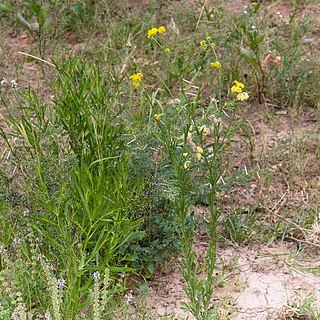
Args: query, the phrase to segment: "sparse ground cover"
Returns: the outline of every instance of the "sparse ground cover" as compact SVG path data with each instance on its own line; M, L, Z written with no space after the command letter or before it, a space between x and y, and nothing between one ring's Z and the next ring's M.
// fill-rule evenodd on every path
M0 1L0 77L1 83L0 122L1 129L0 150L0 319L239 319L320 319L320 208L319 114L320 92L319 54L320 8L317 0L245 1L103 1L9 1Z

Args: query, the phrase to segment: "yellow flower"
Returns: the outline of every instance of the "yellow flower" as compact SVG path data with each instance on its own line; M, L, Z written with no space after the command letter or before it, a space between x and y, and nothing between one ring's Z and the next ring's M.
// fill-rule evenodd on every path
M235 79L234 84L231 89L232 92L235 93L242 93L242 92L244 88L244 84L236 80Z
M190 161L186 161L183 166L185 170L188 170L190 168L191 162Z
M129 79L133 81L133 84L134 88L138 88L140 85L140 83L143 77L143 74L139 72L139 73L134 74L129 77Z
M161 117L161 114L154 114L154 118L156 121L160 121Z
M157 30L159 34L162 34L166 32L166 28L164 26L160 26Z
M198 146L196 148L196 152L202 154L204 152L202 148Z
M216 61L210 64L210 66L214 68L219 69L222 67L221 63L218 61Z
M139 72L139 73L136 74L136 76L140 79L138 80L142 80L143 76L143 74Z
M166 48L164 49L165 53L170 54L171 52L170 48Z
M249 94L246 92L241 92L243 93L238 93L237 96L237 100L241 101L245 101L249 99Z
M209 133L205 125L204 125L200 127L200 131L201 131L203 135L207 135Z
M200 161L202 157L201 153L196 153L196 157L198 161Z
M140 82L142 80L143 76L143 74L141 73L137 73L132 75L128 78L134 82Z
M235 86L240 87L242 89L244 89L244 84L240 82L239 83L236 79L234 82Z
M209 36L207 36L206 39L206 41L209 41L207 42L211 41L211 37Z
M148 30L147 38L151 39L149 38L151 38L159 32L160 31L156 28L151 28L153 29Z
M182 155L184 156L182 157L187 157L188 155L187 151L186 153L185 151Z
M236 93L241 93L242 92L242 88L239 87L234 85L233 87L232 85L231 92Z
M207 47L207 41L205 40L201 40L199 43L202 48L206 49Z

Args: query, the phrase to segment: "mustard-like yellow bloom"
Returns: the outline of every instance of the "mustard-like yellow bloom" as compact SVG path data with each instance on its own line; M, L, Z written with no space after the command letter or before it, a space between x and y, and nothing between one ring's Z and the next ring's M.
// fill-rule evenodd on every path
M161 117L161 114L154 114L154 118L156 121L160 121Z
M171 52L170 48L166 48L164 49L165 53L170 54Z
M143 77L143 74L139 72L139 73L134 74L129 77L129 79L133 81L133 84L134 88L138 88L140 85L140 83Z
M244 84L236 80L234 82L235 86L240 87L240 88L244 89Z
M184 156L182 157L187 157L188 155L187 151L186 153L185 151L182 155Z
M221 63L218 61L216 61L210 64L210 66L214 68L219 69L222 67Z
M242 88L239 87L234 85L234 86L231 87L231 92L236 93L241 93L242 92Z
M200 131L201 131L203 135L207 135L209 133L205 125L204 125L200 127Z
M196 152L202 154L204 152L202 148L199 146L196 147Z
M242 92L244 88L244 84L236 80L235 79L234 84L231 89L232 92L235 93L242 93Z
M191 162L192 161L186 161L183 166L185 170L188 170L190 168Z
M157 30L159 34L162 34L166 32L166 28L164 26L160 26Z
M206 38L206 42L207 40L208 42L211 41L212 38L209 36L207 36Z
M198 161L200 161L202 157L201 153L196 153L196 157Z
M140 82L142 80L143 76L143 74L141 73L137 73L132 75L128 78L134 82Z
M199 43L202 48L207 48L207 41L205 40L201 40Z
M237 94L237 100L241 101L245 101L249 99L249 94L247 92L244 92Z
M151 39L149 38L151 38L158 33L158 29L157 28L153 28L149 30L148 31L147 38Z

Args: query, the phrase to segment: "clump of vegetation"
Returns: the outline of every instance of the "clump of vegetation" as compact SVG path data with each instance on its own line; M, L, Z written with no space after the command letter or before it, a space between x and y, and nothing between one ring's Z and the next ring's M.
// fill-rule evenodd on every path
M111 7L107 1L38 1L0 2L1 28L7 28L21 34L20 46L31 50L19 53L21 58L39 68L34 84L10 75L10 60L3 59L3 66L8 69L3 75L0 90L1 139L0 198L0 319L112 319L124 317L128 306L123 300L131 286L128 276L138 275L142 280L151 278L158 263L174 253L182 253L178 264L185 282L184 291L188 300L180 305L198 320L221 319L218 306L213 299L217 282L217 246L221 236L240 245L263 239L265 222L258 214L256 202L247 210L236 208L230 213L228 198L234 189L245 187L254 174L264 173L255 156L253 142L249 140L252 164L251 171L233 163L234 136L245 127L246 120L240 117L247 103L258 104L260 108L282 108L297 113L304 108L315 108L318 104L318 73L319 59L309 49L309 42L305 39L311 23L299 17L298 8L292 12L287 22L278 13L275 20L258 2L247 7L238 15L228 14L219 3L184 6L175 3L153 2L141 12L128 2L126 11L122 6ZM200 230L208 237L205 256L200 260L194 246L195 234ZM67 53L65 49L71 36L87 44ZM296 235L281 225L275 224L273 237ZM316 210L312 211L304 225L313 226L318 223ZM203 218L197 214L196 207L199 203L207 207L208 216ZM89 42L88 34L95 35Z

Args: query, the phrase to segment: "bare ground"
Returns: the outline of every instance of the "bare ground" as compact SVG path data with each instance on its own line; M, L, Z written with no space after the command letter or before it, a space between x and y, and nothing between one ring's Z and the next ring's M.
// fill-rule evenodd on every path
M315 264L320 265L320 259L314 261L315 257L303 257L303 262L298 263L296 259L297 251L293 243L275 243L269 246L258 244L243 247L227 246L217 248L219 266L217 276L219 283L215 291L213 302L218 304L218 313L221 319L245 320L250 319L264 320L277 319L289 319L294 316L298 316L299 307L310 301L314 308L320 304L320 277L308 272L303 271L304 267ZM189 313L180 309L180 302L187 300L182 288L185 282L179 272L178 268L171 265L167 270L163 268L161 273L149 282L149 295L142 301L143 305L153 312L154 319L161 319L166 316L175 319L193 319ZM202 236L197 235L195 247L198 254L204 254L205 242ZM134 300L131 308L134 313L136 300Z

